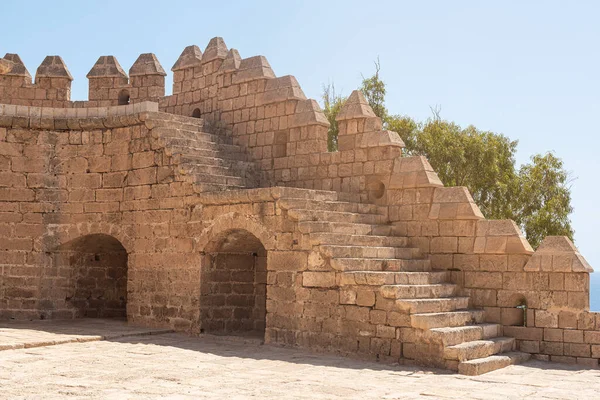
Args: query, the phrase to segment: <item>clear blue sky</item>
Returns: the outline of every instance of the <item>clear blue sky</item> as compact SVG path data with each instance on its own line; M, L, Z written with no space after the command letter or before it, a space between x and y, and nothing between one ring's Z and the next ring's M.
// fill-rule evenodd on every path
M595 243L600 223L600 194L597 186L600 140L597 119L600 114L600 2L590 1L400 1L169 1L56 1L4 2L1 7L3 33L0 42L0 52L15 52L21 55L32 75L46 55L62 55L74 78L73 99L87 99L86 74L100 55L115 55L127 71L140 52L154 52L168 72L185 46L196 43L203 50L211 36L222 36L229 47L237 48L243 57L265 54L277 75L295 74L308 97L318 98L323 84L332 81L346 95L360 84L362 74L373 72L373 59L380 58L383 78L388 87L387 106L391 112L425 120L430 114L430 106L441 105L441 116L463 125L474 124L479 128L499 132L519 141L518 163L524 162L534 153L554 150L576 178L572 187L576 244L591 264L600 270L600 247ZM592 278L600 285L600 273Z

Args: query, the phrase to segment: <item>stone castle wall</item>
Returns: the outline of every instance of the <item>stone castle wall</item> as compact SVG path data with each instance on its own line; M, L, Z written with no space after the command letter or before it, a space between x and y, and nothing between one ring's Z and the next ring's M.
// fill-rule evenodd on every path
M445 188L424 157L402 157L403 143L395 133L384 130L361 94L354 91L339 116L339 152L327 153L327 122L316 101L306 98L294 76L277 77L263 56L242 59L236 50L227 48L221 38L213 38L203 53L196 45L186 48L174 66L173 95L164 96L164 71L153 54L141 55L127 75L113 56L102 56L89 73L89 101L70 102L71 75L60 57L48 57L37 71L35 84L17 55L6 55L0 66L0 294L0 317L45 318L82 315L81 308L117 310L126 301L129 321L190 331L264 331L267 342L369 354L382 358L416 358L423 349L409 316L394 310L392 301L348 278L318 250L286 202L289 197L334 201L329 190L341 199L376 208L388 236L407 238L407 245L420 251L435 271L446 271L471 306L485 310L485 320L503 325L505 334L517 338L523 350L562 361L597 365L600 354L600 317L589 311L589 267L570 243L549 237L535 253L513 221L486 221L466 188ZM194 180L181 155L173 152L158 130L170 124L190 125L192 116L214 133L240 147L261 175L245 190L208 193L205 185ZM116 239L127 253L127 294L121 287L108 288L93 264L111 258L110 243L102 234ZM258 240L260 246L236 247L232 241L242 230ZM94 236L101 245L93 251L64 245ZM90 299L105 299L107 306L89 307ZM116 270L111 275L122 277L123 272Z

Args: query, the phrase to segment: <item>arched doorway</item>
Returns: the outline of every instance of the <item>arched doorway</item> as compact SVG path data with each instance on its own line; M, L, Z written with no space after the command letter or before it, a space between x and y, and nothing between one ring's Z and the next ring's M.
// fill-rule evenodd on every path
M247 336L264 337L266 313L267 252L259 239L251 233L244 229L225 231L212 240L206 247L201 270L200 325L200 331L204 333Z
M201 118L201 112L199 108L195 108L193 111L191 116L194 118Z
M120 241L113 237L105 234L90 234L70 241L58 247L54 255L54 266L60 276L64 277L63 284L57 281L56 294L60 293L61 301L64 308L71 311L74 318L82 317L101 318L126 318L127 288L127 270L128 254Z

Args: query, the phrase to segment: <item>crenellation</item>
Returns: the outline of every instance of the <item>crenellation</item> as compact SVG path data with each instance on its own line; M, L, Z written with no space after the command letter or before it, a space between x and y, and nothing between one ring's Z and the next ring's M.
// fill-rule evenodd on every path
M3 59L11 62L12 64L8 71L1 73L10 76L19 76L25 78L28 83L31 83L32 78L29 72L25 66L19 55L17 54L6 53Z
M219 73L231 73L237 71L240 67L241 57L237 49L232 48L228 52L222 64L219 69ZM227 85L231 84L231 82L228 82Z
M194 68L202 66L202 53L199 47L195 45L192 45L185 48L176 62L171 69L172 72Z
M228 49L222 37L213 37L209 42L202 56L202 64L206 64L212 61L217 60L223 60L227 57Z

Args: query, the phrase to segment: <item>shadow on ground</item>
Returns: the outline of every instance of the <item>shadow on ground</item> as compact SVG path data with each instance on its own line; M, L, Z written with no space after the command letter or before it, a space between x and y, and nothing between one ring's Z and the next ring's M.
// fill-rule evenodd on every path
M193 352L199 352L225 358L248 358L256 360L280 361L298 364L341 368L362 369L376 371L402 372L403 375L412 374L436 374L445 375L454 373L444 370L408 365L393 364L364 359L359 357L345 356L328 353L320 353L304 349L266 345L260 339L249 337L204 335L194 336L174 332L170 329L141 327L128 324L125 320L113 319L78 319L72 320L17 321L0 321L0 350L6 350L38 347L103 340L126 344L135 344L149 346L166 346ZM585 371L589 370L580 366L534 361L530 361L524 365L545 370L568 371Z

